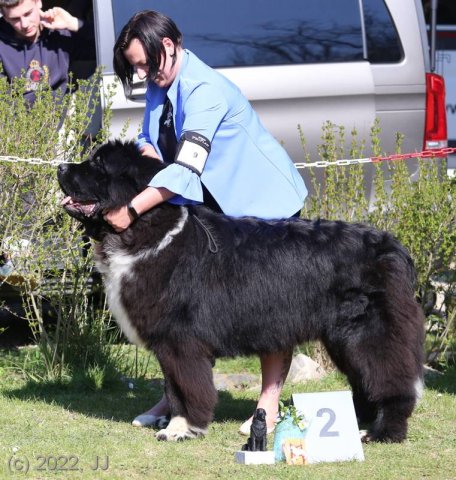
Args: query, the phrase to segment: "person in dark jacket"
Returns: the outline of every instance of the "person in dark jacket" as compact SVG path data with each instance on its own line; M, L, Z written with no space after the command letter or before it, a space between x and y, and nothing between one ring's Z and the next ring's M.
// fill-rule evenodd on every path
M60 7L55 7L43 12L41 0L0 0L0 12L3 16L0 20L0 76L6 76L10 82L15 77L25 77L27 81L26 85L25 98L32 104L35 100L35 92L40 84L46 81L54 91L59 90L63 93L68 93L69 74L71 62L75 60L91 59L94 53L93 30L90 25L84 25L83 21L73 16Z

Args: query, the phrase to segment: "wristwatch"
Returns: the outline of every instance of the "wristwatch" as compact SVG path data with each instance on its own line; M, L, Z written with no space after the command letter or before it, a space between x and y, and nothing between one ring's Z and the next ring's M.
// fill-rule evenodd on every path
M132 217L134 220L138 219L140 215L138 213L134 207L133 206L131 202L130 201L127 205L127 208L129 213Z

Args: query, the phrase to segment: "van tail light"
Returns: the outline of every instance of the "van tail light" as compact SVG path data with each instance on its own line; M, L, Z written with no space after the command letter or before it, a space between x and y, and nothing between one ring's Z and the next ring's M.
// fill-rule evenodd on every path
M432 73L426 73L426 113L424 139L424 149L446 148L448 144L447 133L446 111L445 98L445 82L442 76Z

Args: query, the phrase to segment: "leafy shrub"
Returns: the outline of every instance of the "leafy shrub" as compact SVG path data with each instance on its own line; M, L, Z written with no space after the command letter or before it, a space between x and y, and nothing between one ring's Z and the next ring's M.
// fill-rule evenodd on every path
M76 91L71 95L53 95L49 87L44 86L37 91L36 102L31 106L23 100L24 79L16 79L10 85L5 78L0 78L0 155L4 157L0 162L0 252L7 252L12 259L14 270L4 281L16 287L22 296L25 314L45 364L45 376L55 378L61 377L73 365L91 366L106 360L108 353L106 349L108 316L103 297L97 289L94 279L91 252L78 225L62 212L59 204L62 197L56 177L56 165L50 162L55 159L79 162L86 152L106 140L110 117L105 117L103 127L95 138L88 137L85 133L100 101L101 71L97 71L90 80L78 80ZM12 157L27 159L39 158L48 163L19 162ZM109 103L114 91L108 91L106 97Z

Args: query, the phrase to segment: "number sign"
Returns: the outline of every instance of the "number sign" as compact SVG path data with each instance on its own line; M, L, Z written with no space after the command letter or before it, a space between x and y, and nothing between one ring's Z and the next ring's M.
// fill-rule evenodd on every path
M347 391L339 391L337 392L326 392L293 394L293 401L299 413L305 416L308 428L305 440L308 459L308 463L344 461L349 460L364 460L364 456L354 407L351 392Z

